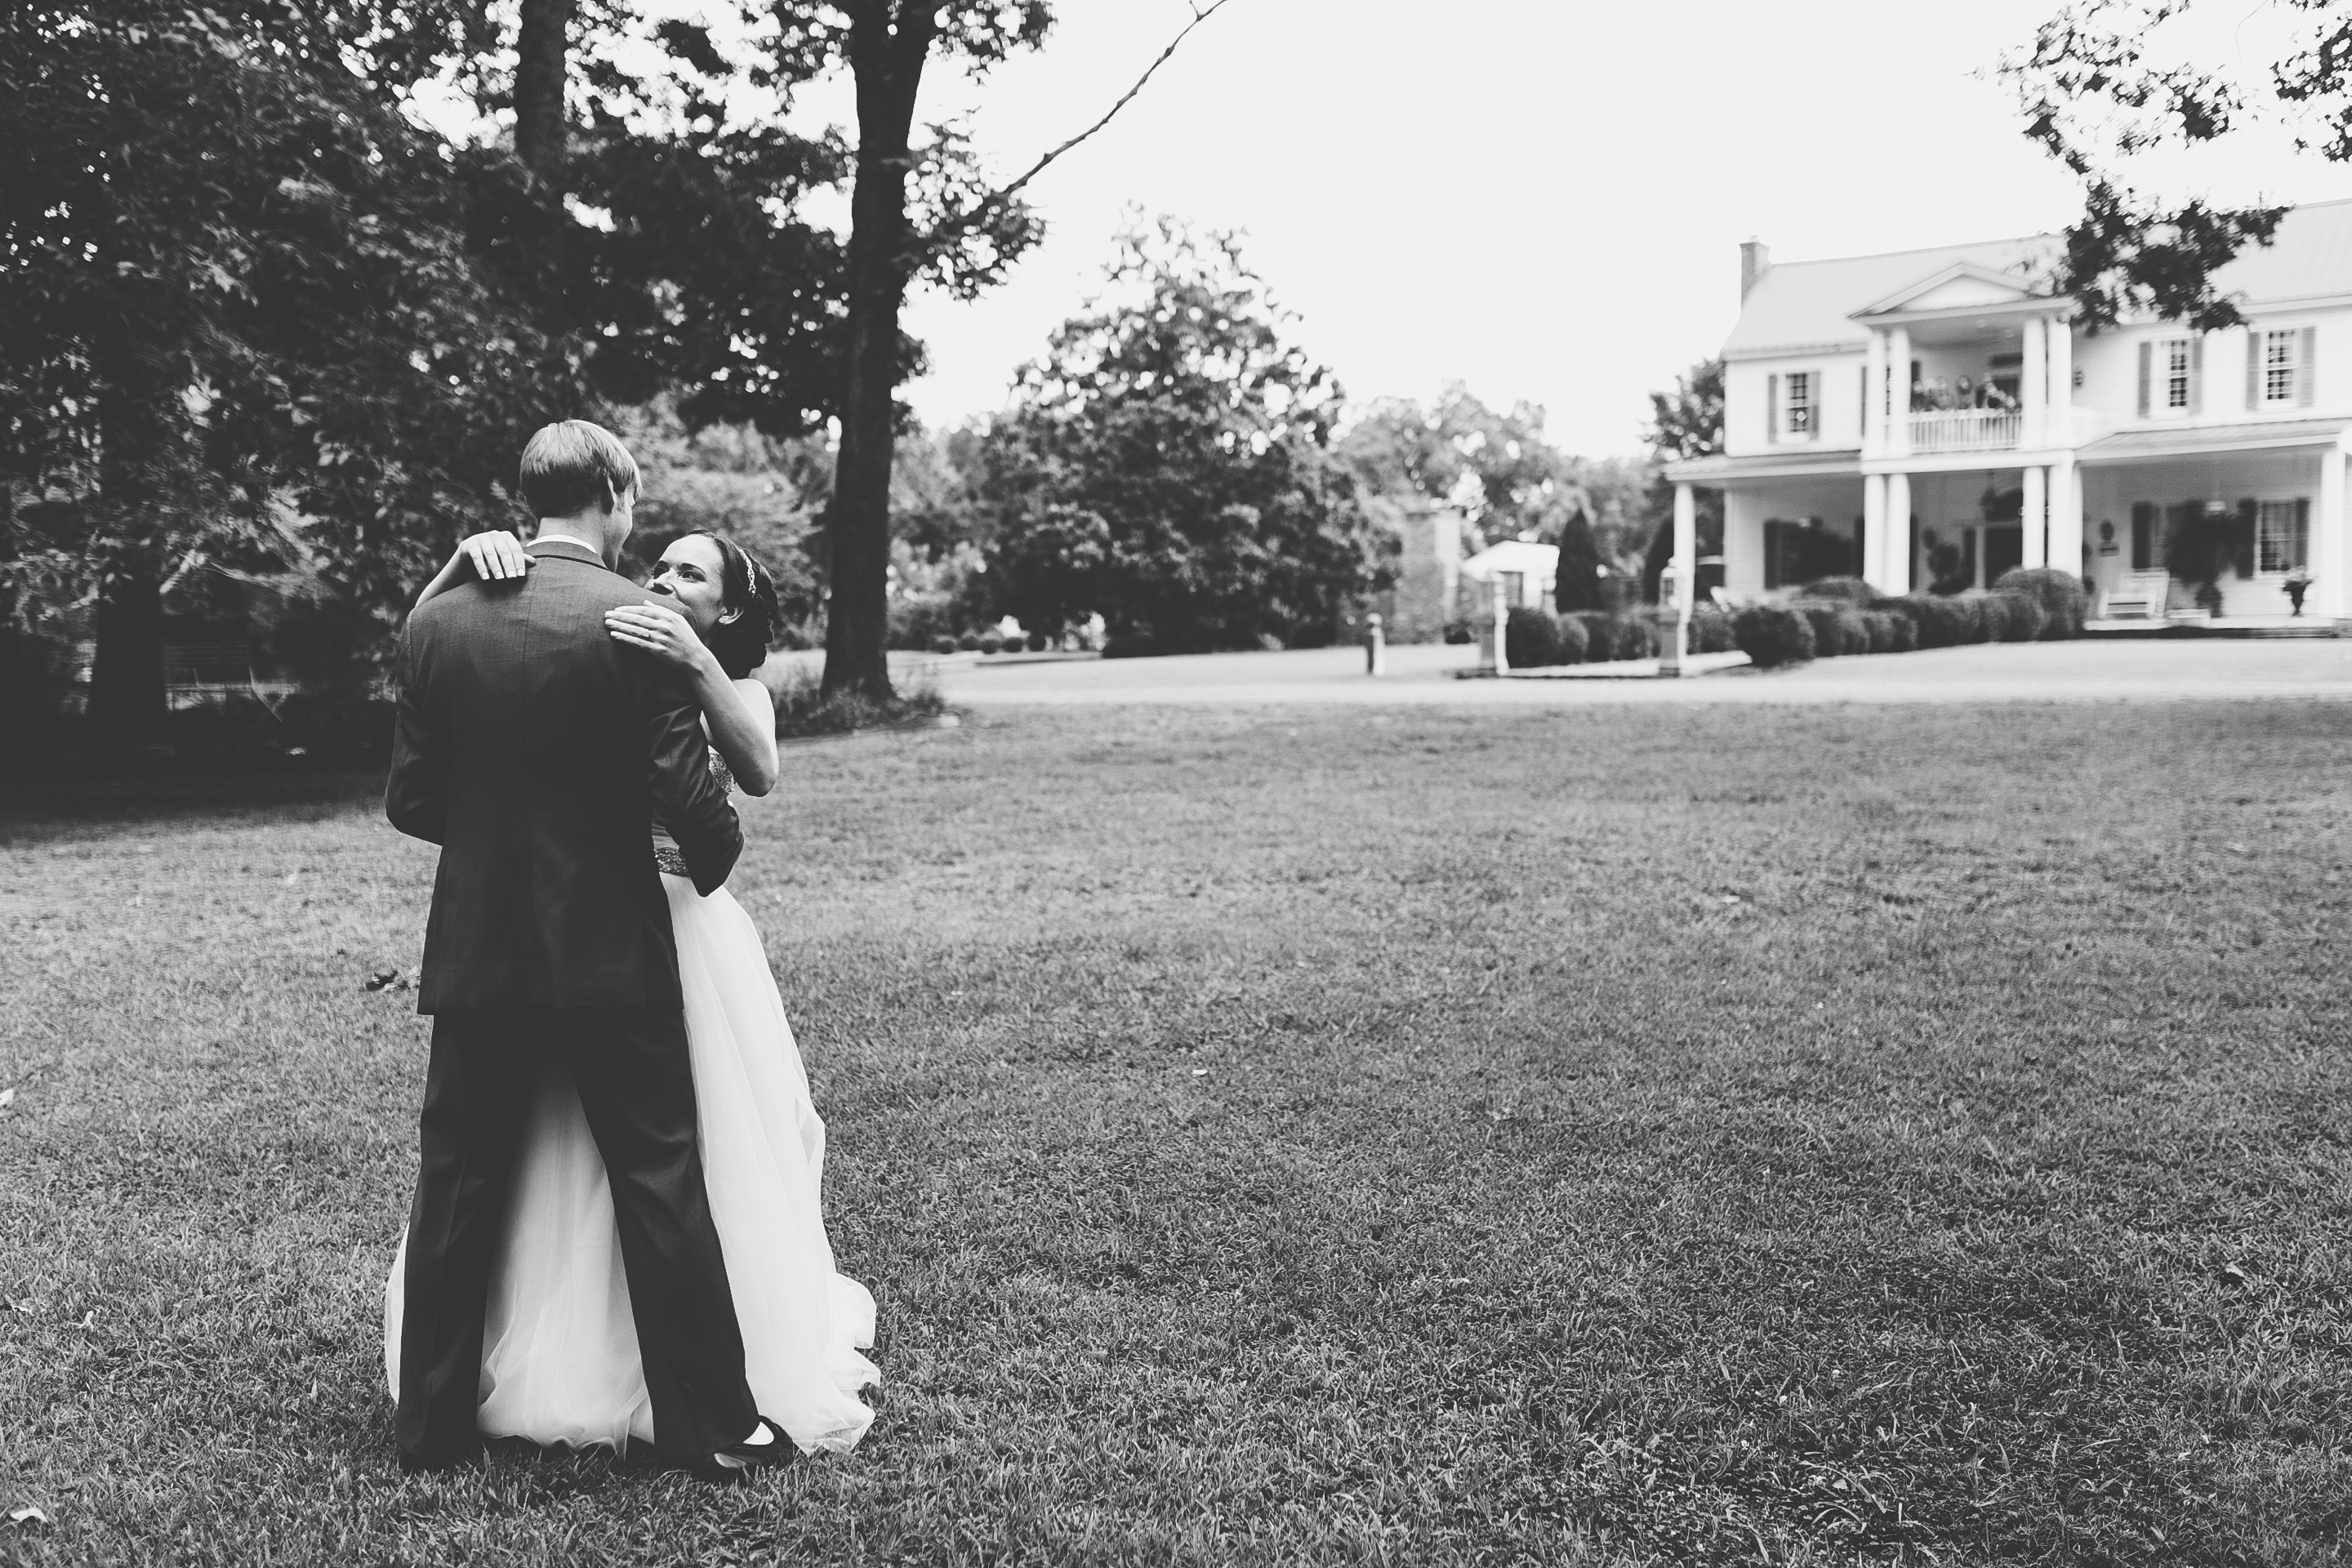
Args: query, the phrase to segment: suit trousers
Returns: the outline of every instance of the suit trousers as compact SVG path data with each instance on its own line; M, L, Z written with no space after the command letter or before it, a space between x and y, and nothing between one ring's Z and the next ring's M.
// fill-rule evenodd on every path
M758 1419L719 1239L709 1212L698 1142L697 1105L683 1013L677 1010L501 1007L437 1013L420 1124L421 1169L408 1231L396 1439L404 1455L430 1463L462 1455L479 1444L477 1424L489 1273L501 1249L519 1144L538 1070L551 1055L568 1066L608 1175L658 1451L673 1458L697 1458L744 1438Z

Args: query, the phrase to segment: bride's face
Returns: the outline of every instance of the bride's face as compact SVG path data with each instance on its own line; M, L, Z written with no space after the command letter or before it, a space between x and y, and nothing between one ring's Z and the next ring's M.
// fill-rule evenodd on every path
M728 611L724 604L723 559L716 541L701 536L688 536L673 542L663 553L655 575L647 584L648 592L664 597L688 619L698 636L706 638L714 627L735 618L738 612Z

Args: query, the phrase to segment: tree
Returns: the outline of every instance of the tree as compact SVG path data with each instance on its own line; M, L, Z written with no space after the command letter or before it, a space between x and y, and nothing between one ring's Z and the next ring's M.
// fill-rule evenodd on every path
M1021 372L1013 410L996 420L986 439L982 499L992 514L986 573L996 604L1032 629L1055 633L1100 613L1113 637L1157 650L1201 650L1328 642L1354 599L1386 584L1394 542L1373 527L1356 500L1353 477L1329 448L1341 391L1328 371L1281 339L1283 322L1228 234L1196 237L1172 219L1125 233L1108 275L1116 300L1058 328L1044 359Z
M1522 401L1504 413L1492 409L1457 382L1445 386L1433 410L1407 399L1381 399L1349 427L1339 448L1368 492L1414 495L1459 507L1486 543L1526 536L1556 544L1572 517L1582 515L1588 542L1599 562L1622 565L1640 549L1640 497L1649 479L1646 464L1615 459L1592 460L1561 452L1545 437L1545 409Z
M836 474L827 523L831 583L824 690L888 699L887 587L890 564L890 496L895 437L904 419L896 388L919 363L898 326L907 289L921 277L969 300L992 283L1042 231L1018 195L1045 167L1090 136L1130 100L1191 31L1225 2L1195 5L1192 19L1108 112L1001 188L986 190L961 134L936 125L919 149L911 135L925 68L935 54L981 76L1018 50L1041 47L1053 19L1045 0L777 0L772 79L789 89L845 64L854 76L858 124L846 268Z
M1673 391L1651 393L1653 419L1645 438L1657 463L1686 461L1720 453L1723 446L1724 402L1724 363L1719 358L1698 363L1678 376ZM1674 556L1673 510L1675 485L1661 476L1652 479L1647 508L1651 533L1642 566L1644 602L1657 602L1663 573ZM1701 489L1696 496L1698 553L1717 553L1722 550L1723 502L1720 489Z
M461 211L438 148L368 89L345 63L347 39L291 5L193 10L153 0L16 9L0 26L0 145L8 148L11 200L0 210L0 407L8 489L35 500L7 569L14 583L93 580L97 643L89 713L102 731L135 739L162 716L162 607L166 591L210 561L268 559L286 541L278 523L289 507L313 520L328 569L354 588L400 569L415 541L490 508L523 412L543 397L537 329L482 279L466 257ZM354 7L332 18L356 27L368 18Z
M2215 293L2211 277L2248 244L2268 245L2285 209L2268 205L2232 207L2194 199L2172 205L2134 192L2120 170L2132 155L2167 142L2187 145L2213 142L2261 115L2275 115L2297 125L2296 144L2333 161L2352 160L2352 5L2343 0L2296 0L2281 14L2302 16L2295 42L2268 65L2261 81L2236 81L2221 71L2166 58L2166 42L2190 0L2096 0L2066 8L2038 30L2031 50L2002 62L2026 116L2026 133L2085 182L2085 214L2066 231L2053 286L2075 297L2095 329L2137 309L2212 331L2242 321L2234 302Z
M1601 557L1587 514L1580 508L1570 513L1555 531L1558 552L1554 594L1555 606L1561 612L1608 608L1601 585Z

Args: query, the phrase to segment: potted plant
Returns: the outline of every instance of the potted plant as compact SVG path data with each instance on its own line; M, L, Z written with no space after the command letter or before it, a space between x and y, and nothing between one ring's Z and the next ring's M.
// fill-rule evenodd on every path
M2297 566L2289 572L2283 584L2284 590L2289 597L2292 605L2292 614L2298 616L2303 614L2305 595L2315 577L2305 566Z

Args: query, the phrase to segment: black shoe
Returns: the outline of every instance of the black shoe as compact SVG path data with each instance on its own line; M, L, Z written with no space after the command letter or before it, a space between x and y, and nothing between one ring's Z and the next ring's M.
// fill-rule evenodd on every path
M757 1471L780 1468L799 1456L797 1447L778 1425L761 1415L750 1436L757 1436L763 1427L771 1439L763 1444L742 1442L724 1447L707 1457L696 1468L706 1479L728 1484L742 1481Z
M484 1448L478 1444L448 1450L430 1450L419 1453L399 1450L397 1456L399 1467L403 1473L413 1476L446 1473L478 1463L483 1458Z

